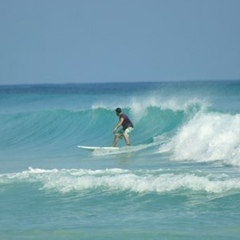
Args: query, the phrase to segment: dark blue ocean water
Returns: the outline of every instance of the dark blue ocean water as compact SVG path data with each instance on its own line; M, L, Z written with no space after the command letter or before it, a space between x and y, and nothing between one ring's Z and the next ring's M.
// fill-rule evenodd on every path
M240 81L207 81L201 82L74 84L58 85L36 85L0 86L0 235L0 239L74 239L235 239L239 239L240 229ZM89 152L78 148L76 145L111 146L114 137L112 131L118 121L115 112L115 107L121 107L134 123L135 129L131 135L132 147L126 149L123 139L119 144L121 150Z

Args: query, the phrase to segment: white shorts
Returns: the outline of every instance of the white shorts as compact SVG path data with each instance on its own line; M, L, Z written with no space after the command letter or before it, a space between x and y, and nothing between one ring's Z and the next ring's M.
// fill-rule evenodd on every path
M118 131L117 131L116 135L120 137L123 137L124 133L128 135L135 129L131 127L130 127L126 129L125 130L121 129Z

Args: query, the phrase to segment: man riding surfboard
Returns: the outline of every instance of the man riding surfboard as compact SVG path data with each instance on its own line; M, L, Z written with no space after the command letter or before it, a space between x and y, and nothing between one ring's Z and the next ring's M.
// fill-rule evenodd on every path
M121 139L123 136L126 142L126 145L129 146L131 145L130 141L130 137L129 135L134 129L134 127L131 121L127 115L123 113L122 109L120 108L116 108L116 115L119 116L119 121L115 128L114 128L113 132L115 135L113 143L113 147L115 147L120 139ZM122 126L122 127L120 130L119 128Z

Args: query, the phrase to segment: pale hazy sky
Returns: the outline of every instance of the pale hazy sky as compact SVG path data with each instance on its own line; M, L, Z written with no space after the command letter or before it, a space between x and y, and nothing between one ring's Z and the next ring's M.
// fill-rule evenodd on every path
M115 82L199 80L221 80L240 79L240 0L0 0L0 84L45 83Z

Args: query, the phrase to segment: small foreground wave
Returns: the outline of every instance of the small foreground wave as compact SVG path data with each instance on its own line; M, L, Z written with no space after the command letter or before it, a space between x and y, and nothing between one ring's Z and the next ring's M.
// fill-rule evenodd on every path
M137 170L133 171L115 168L113 169L98 170L80 169L63 169L59 170L55 169L50 170L29 168L29 170L17 173L5 174L0 175L0 185L5 185L19 183L38 183L39 189L48 192L59 192L63 194L70 192L80 192L97 190L111 192L121 192L126 191L144 194L153 193L162 194L177 191L184 193L193 192L216 194L240 193L240 177L231 177L226 174L219 173L217 174L207 174L198 171L191 173L186 173L172 172L160 169L156 170Z

